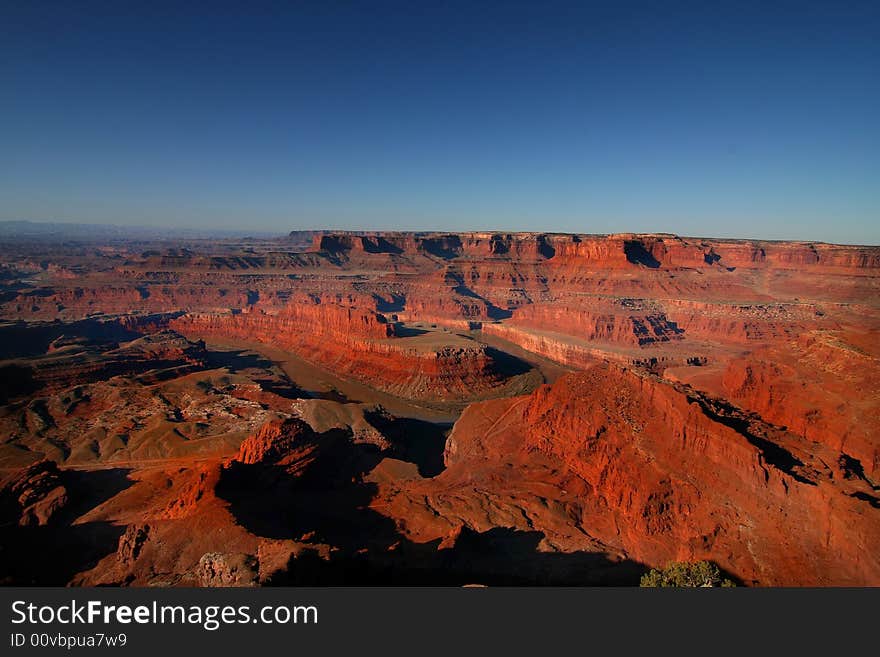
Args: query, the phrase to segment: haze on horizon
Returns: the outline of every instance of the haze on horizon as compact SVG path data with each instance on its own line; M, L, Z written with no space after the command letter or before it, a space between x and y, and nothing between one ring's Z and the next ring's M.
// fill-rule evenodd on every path
M818 240L839 243L880 244L880 6L873 2L631 3L625 8L585 3L392 3L212 4L208 12L164 2L124 7L117 2L8 2L0 11L0 145L0 219L288 232L293 229L486 230L598 233L669 232L691 236Z

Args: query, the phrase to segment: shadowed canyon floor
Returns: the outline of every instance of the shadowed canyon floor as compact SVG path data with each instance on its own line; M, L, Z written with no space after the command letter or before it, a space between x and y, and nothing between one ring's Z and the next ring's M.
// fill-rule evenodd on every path
M880 585L880 248L809 243L720 240L658 235L348 233L317 231L276 239L164 242L17 240L0 246L0 581L8 584L139 585L418 584L637 584L642 573L671 561L712 560L731 578L745 585Z

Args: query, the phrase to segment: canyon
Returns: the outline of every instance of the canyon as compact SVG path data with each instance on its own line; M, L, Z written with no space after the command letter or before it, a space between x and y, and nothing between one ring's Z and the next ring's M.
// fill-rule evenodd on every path
M0 244L0 582L30 585L339 585L346 584L631 585L647 570L672 562L710 560L741 586L880 586L880 247L680 237L669 234L439 233L297 231L279 238L54 240L37 236Z

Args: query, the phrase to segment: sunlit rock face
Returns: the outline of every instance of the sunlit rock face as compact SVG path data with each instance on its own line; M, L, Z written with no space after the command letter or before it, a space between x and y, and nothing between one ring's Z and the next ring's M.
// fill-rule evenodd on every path
M676 561L713 560L731 578L749 585L880 585L880 340L880 248L809 243L691 238L666 234L424 233L311 231L276 240L193 240L173 248L158 242L0 244L0 540L15 568L0 566L3 583L157 585L368 584L632 584L645 569Z

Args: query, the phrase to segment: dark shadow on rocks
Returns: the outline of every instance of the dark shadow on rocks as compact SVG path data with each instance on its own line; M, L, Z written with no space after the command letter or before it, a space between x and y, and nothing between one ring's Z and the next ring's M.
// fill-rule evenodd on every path
M630 560L616 561L603 552L576 552L568 553L539 551L539 545L545 535L539 531L524 531L501 527L496 527L481 533L463 527L446 561L445 567L453 577L465 583L472 582L490 585L636 585L646 569L644 565Z
M782 446L753 431L750 419L739 410L727 401L718 399L710 399L701 395L688 395L689 402L696 402L704 414L712 420L728 427L740 434L753 446L758 449L765 462L789 475L799 482L816 487L817 483L802 474L804 463Z
M0 359L6 359L31 357L45 354L50 344L63 335L86 338L93 343L110 342L124 342L140 338L143 334L124 327L116 321L104 321L93 319L86 319L74 322L62 322L32 323L21 321L0 326Z
M453 287L453 291L458 294L481 301L485 304L487 316L493 320L507 319L512 317L512 311L498 307L462 283Z
M844 474L844 478L861 480L870 486L874 490L880 490L880 486L876 485L867 477L862 464L859 460L844 453L843 452L837 461Z
M58 521L62 524L70 524L83 515L102 504L133 485L133 481L129 477L132 469L120 467L96 470L82 470L70 469L61 471L61 481L67 490L69 502L59 514Z
M306 550L289 560L287 569L276 572L269 579L269 585L330 586L372 585L377 586L462 586L468 584L480 584L492 586L566 586L601 585L636 586L647 569L643 564L629 560L616 560L601 552L554 553L537 551L543 536L542 532L497 527L481 533L464 528L452 547L440 548L440 540L417 544L402 537L388 549L355 553L333 552L327 560L314 551Z
M302 442L296 447L301 456L296 462L283 465L234 462L224 469L217 487L217 495L228 502L237 522L252 533L263 537L297 539L307 535L311 541L327 543L343 550L356 551L368 545L388 545L396 538L396 530L393 521L367 508L376 493L376 485L364 481L364 475L374 468L384 456L374 445L352 443L350 430L333 429Z
M553 258L557 252L545 235L541 235L537 237L538 243L538 251L540 255L547 259Z
M515 376L529 372L533 368L525 361L513 355L498 349L491 347L486 347L486 352L493 360L496 365L498 372L507 377Z
M644 246L641 242L634 240L628 240L624 242L624 250L627 260L634 264L639 264L651 268L660 268L660 262L654 258L652 254L646 250Z
M869 494L862 491L858 491L850 494L851 497L867 502L874 508L880 508L880 498Z
M512 317L512 311L498 307L486 300L486 308L488 317L493 320L500 320Z
M268 359L256 353L245 350L237 351L207 351L206 365L210 369L226 368L233 373L241 373L247 370L270 371L275 372L277 376L275 379L253 375L249 377L264 390L288 399L298 399L313 396L297 386Z
M490 252L495 255L503 255L509 253L509 242L510 236L498 235L493 235L490 239Z
M448 235L446 236L431 237L422 239L419 244L419 248L430 255L447 260L453 259L459 256L462 252L463 247L459 236L455 235Z
M406 337L412 337L428 333L428 331L414 327L407 326L401 323L395 323L394 328L394 335L401 338Z
M100 560L116 551L120 537L126 528L107 522L90 522L76 525L23 527L6 525L0 528L0 585L37 586L64 586L76 575L93 568Z
M389 299L387 299L377 294L373 294L373 298L375 299L377 312L384 313L390 313L401 312L405 309L406 296L399 294L391 294Z
M403 253L403 249L396 245L388 241L385 237L379 236L366 236L362 238L362 244L365 252L374 254L385 253L398 255Z
M270 360L256 353L245 350L239 350L237 351L208 351L206 361L208 367L212 369L219 368L226 368L234 373L238 373L248 369L271 369L274 365Z
M130 470L121 468L94 471L66 470L60 472L60 481L66 489L68 502L52 516L47 525L19 527L20 507L6 494L2 495L0 526L0 584L11 585L64 586L77 574L93 568L100 560L116 551L119 539L125 528L105 521L74 524L77 519L134 484L128 477Z
M11 364L0 367L0 405L5 405L11 399L27 396L42 388L42 384L34 380L34 371L32 367L16 364Z
M395 521L370 506L378 492L378 485L364 479L382 458L392 456L398 445L384 451L370 444L354 443L349 430L336 429L319 434L303 434L281 453L263 456L273 461L248 464L236 461L225 467L215 492L228 503L237 523L258 536L276 539L292 539L315 547L297 550L286 566L268 576L269 585L319 585L323 586L380 585L417 585L458 586L471 583L491 585L637 585L646 567L633 561L614 559L605 554L594 552L558 553L538 550L544 533L499 527L480 533L464 527L441 549L439 540L416 544L400 532ZM390 424L371 418L390 433L404 435L415 426L424 431L424 425Z
M445 468L443 455L447 436L453 424L449 423L436 423L410 418L396 418L380 412L365 411L365 419L386 437L392 445L389 456L415 464L421 477L433 477L441 473Z

